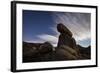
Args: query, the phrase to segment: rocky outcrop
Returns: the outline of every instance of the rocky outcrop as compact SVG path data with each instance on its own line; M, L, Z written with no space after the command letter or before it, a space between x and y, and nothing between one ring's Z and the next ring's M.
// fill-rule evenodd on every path
M23 42L23 62L34 62L43 61L54 60L53 54L53 50L54 48L49 42L39 43L29 43Z
M62 50L66 50L62 52L65 52L62 54L67 53L65 54L68 59L78 59L78 55L79 53L76 43L75 39L71 36L74 35L72 33L69 29L62 24L61 23L57 25L57 28L60 33L57 47L58 47L58 49Z
M60 33L58 42L58 46L56 47L58 47L62 45L68 46L74 49L75 47L76 49L76 43L75 39L71 36L73 35L69 29L62 24L58 24L57 27L57 28Z
M76 42L74 38L70 37L66 34L62 34L62 32L59 36L58 44L57 47L62 46L60 45L65 45L70 47L74 49L76 46Z
M75 60L86 59L90 59L91 57L91 49L90 45L88 48L81 47L80 45L77 45L75 39L74 40L72 32L66 27L66 26L61 23L57 25L57 29L60 34L58 40L58 42L57 47L53 47L49 42L39 43L29 43L23 42L23 62L35 62L50 61L55 61L70 60Z
M32 43L27 43L29 42L25 43L27 42L23 42L23 57L28 57L35 56L37 54L38 50L38 49L40 46L41 45L43 44L37 43L38 44Z
M46 54L53 51L53 46L48 42L43 43L41 46L40 46L38 51L39 51L40 54Z
M79 48L79 49L81 56L82 59L87 59L85 58L90 59L91 59L91 46L85 47L83 47L79 45L76 46Z

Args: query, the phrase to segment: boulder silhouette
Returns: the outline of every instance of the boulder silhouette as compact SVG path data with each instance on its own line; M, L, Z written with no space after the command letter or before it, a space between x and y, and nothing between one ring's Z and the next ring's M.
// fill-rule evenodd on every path
M48 42L46 42L42 44L39 48L39 53L41 54L45 54L53 51L53 46Z
M39 48L36 46L34 45L36 44L23 42L23 57L28 57L35 56L38 52L37 48ZM39 47L41 45L42 44L38 44Z
M78 59L79 57L79 51L77 47L75 39L71 36L74 35L72 33L67 27L60 23L60 24L57 25L57 28L60 33L57 46L58 48L56 49L58 49L63 53L60 53L64 55L62 56L66 56L68 60L69 59Z
M64 34L60 34L58 42L58 46L57 44L58 47L62 45L65 45L70 47L74 49L76 46L76 42L74 38L70 37L69 36Z
M71 31L64 25L61 23L57 25L57 28L60 33L57 47L61 46L62 45L68 46L74 49L75 47L76 49L76 42L74 38L71 36L73 35Z
M65 34L69 36L70 37L72 37L72 32L65 26L61 23L60 22L57 26L58 33L59 31L61 34Z

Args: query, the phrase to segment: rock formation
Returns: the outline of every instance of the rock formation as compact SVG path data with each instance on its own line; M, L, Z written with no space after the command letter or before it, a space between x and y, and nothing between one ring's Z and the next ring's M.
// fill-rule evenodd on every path
M66 34L70 37L72 37L72 32L65 26L61 23L60 22L57 26L58 33L59 32L63 34Z
M48 42L46 42L42 44L39 48L39 53L42 54L46 54L53 51L53 46Z
M78 57L78 50L75 39L71 36L74 35L72 33L69 29L62 24L61 23L57 25L57 29L60 33L57 47L61 49L67 50L65 52L67 53L65 54L68 58L69 59L77 59ZM67 54L68 54L68 55L67 56ZM71 56L72 55L74 56ZM70 57L69 58L69 56L70 56Z
M58 42L58 47L62 45L64 45L68 46L72 48L75 48L76 46L76 42L74 38L73 39L72 34L70 30L62 24L61 23L57 25L57 28L60 33L59 39Z
M91 57L91 48L90 46L86 48L82 47L79 45L77 45L75 39L74 40L73 35L71 31L65 26L61 23L57 25L57 29L60 34L58 40L58 42L57 47L53 47L49 42L39 43L29 43L23 42L23 62L35 62L50 61L55 61L70 60L75 60L86 59L90 59Z

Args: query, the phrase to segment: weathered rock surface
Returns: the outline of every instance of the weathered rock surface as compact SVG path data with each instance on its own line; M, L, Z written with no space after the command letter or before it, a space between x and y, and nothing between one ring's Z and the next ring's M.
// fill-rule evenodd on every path
M61 23L57 25L57 29L59 33L60 31L60 33L68 35L70 37L72 37L72 32L66 27Z
M70 47L63 45L59 47L59 48L64 50L75 56L78 56L77 51Z
M86 47L86 48L79 45L76 46L79 48L79 49L81 56L82 59L91 59L91 46Z
M77 60L86 59L90 59L91 57L91 48L90 46L86 48L80 46L76 44L76 42L74 38L73 39L73 35L71 31L65 26L61 23L57 25L57 29L60 34L58 40L58 42L57 47L53 47L49 42L39 43L29 43L23 42L23 62L35 62L50 61L55 61L70 60ZM52 49L56 48L55 49L55 50Z
M72 33L69 29L62 24L60 24L62 23L58 24L57 28L60 33L58 41L58 46L57 44L58 49L62 50L62 49L66 51L61 51L67 54L65 54L68 59L78 59L79 57L79 53L76 43L75 39L71 36L74 35Z
M65 60L63 59L68 60L74 60L78 58L76 56L72 54L68 51L65 49L60 49L56 51L58 52L57 53L59 57L59 60Z
M53 51L53 46L48 42L46 42L42 44L39 48L39 53L41 54L45 54Z
M43 44L37 43L38 44L30 43L23 42L23 56L25 57L29 57L34 55L37 54L38 50L38 48L41 47L39 46Z
M76 42L74 38L70 37L66 34L60 34L58 42L58 46L57 44L58 47L62 45L65 45L70 47L74 49L76 46Z

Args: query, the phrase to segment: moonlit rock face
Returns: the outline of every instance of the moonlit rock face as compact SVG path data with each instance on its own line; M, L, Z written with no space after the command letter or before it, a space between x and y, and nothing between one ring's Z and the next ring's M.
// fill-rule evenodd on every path
M61 23L60 22L57 26L58 33L59 31L61 34L65 34L71 37L72 37L72 32L66 27Z

